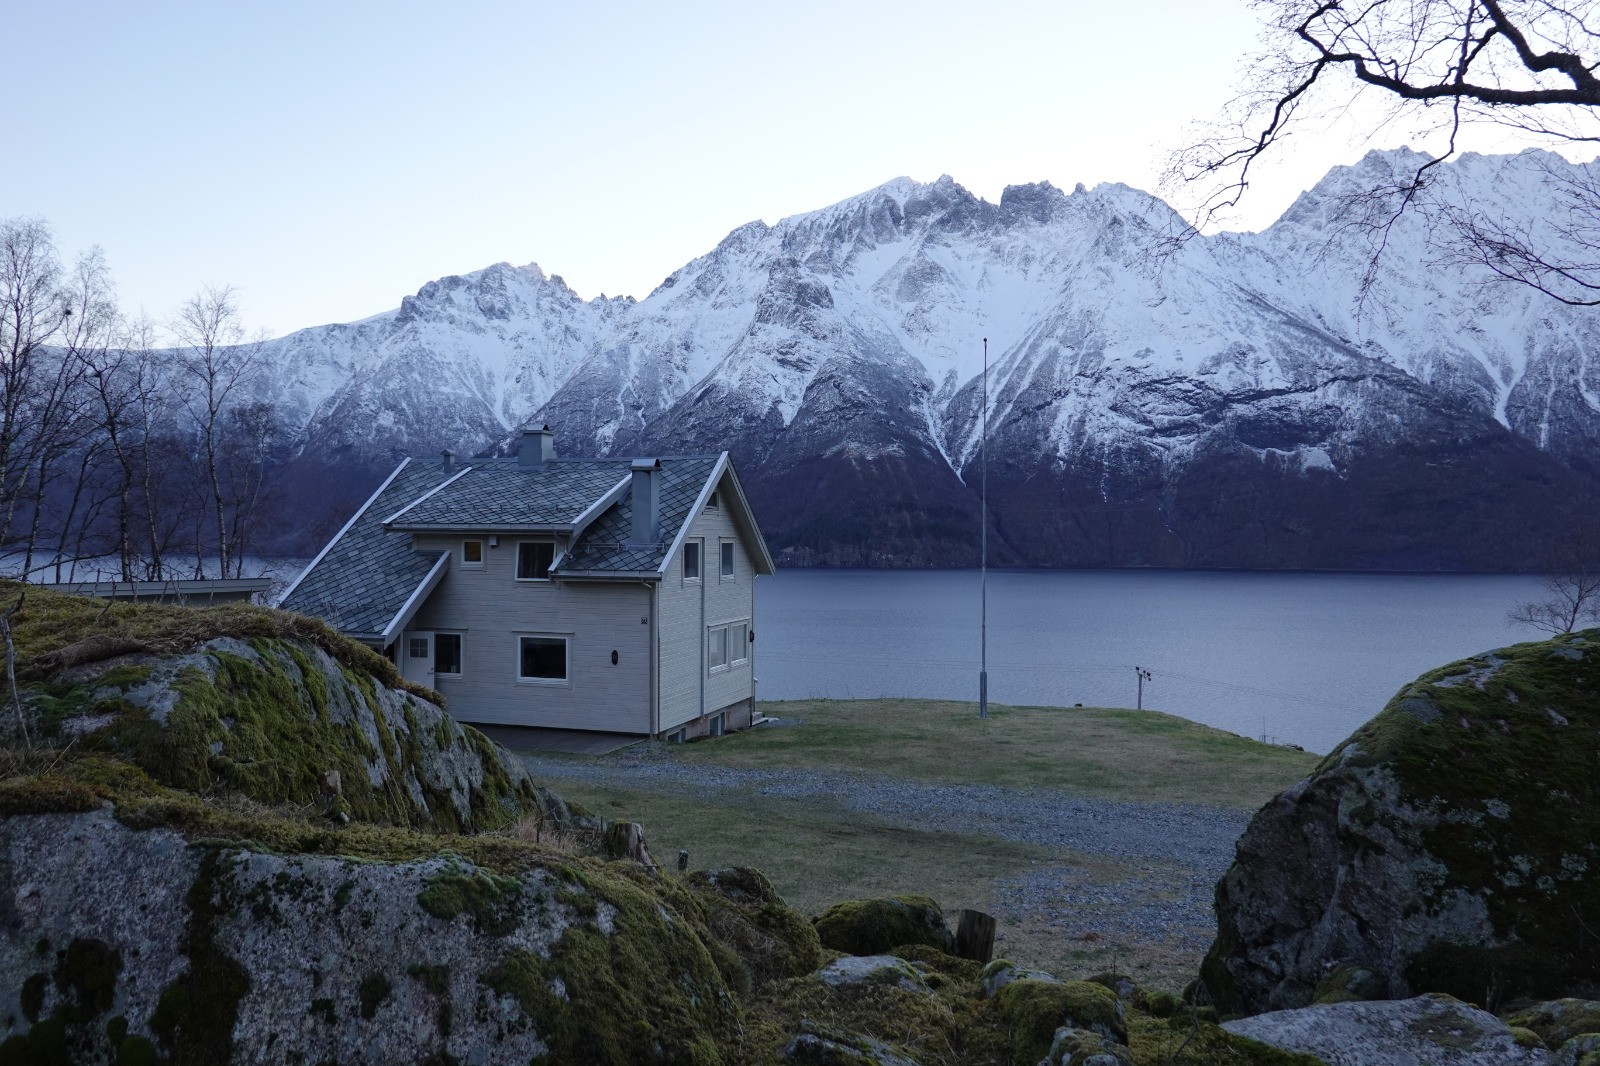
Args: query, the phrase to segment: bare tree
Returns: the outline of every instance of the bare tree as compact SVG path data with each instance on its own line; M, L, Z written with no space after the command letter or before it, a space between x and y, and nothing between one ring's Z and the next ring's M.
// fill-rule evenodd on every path
M1553 634L1569 633L1583 626L1600 624L1600 529L1589 529L1564 538L1554 552L1551 566L1544 579L1545 599L1522 602L1511 610L1508 617L1512 623L1528 625Z
M1174 156L1171 176L1211 189L1199 212L1199 225L1236 204L1248 190L1255 164L1318 114L1345 109L1358 98L1383 102L1370 133L1399 117L1416 121L1446 136L1446 150L1393 183L1366 191L1375 210L1379 252L1393 222L1433 188L1434 167L1456 153L1462 129L1478 122L1513 128L1550 145L1600 142L1600 25L1594 0L1564 4L1540 0L1256 0L1265 22L1267 49L1249 63L1250 83L1208 137ZM1566 185L1568 213L1564 233L1534 234L1505 223L1465 202L1437 204L1449 225L1448 253L1571 304L1600 304L1600 200L1594 196L1599 179L1585 171Z
M237 575L243 559L235 549L229 521L229 497L224 485L229 410L243 402L261 355L261 342L247 343L233 286L215 288L207 286L180 307L171 328L182 344L177 353L177 363L187 382L180 396L194 430L208 492L207 507L221 576ZM205 540L197 530L197 567L203 567Z

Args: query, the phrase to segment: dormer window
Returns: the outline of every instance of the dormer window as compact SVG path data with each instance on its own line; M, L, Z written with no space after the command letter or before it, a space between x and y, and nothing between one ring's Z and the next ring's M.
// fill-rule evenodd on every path
M476 539L462 541L461 551L462 565L464 569L483 569L485 564L484 559L484 541Z
M549 573L554 557L554 543L546 541L525 541L518 543L517 580L524 581L540 581L549 580Z

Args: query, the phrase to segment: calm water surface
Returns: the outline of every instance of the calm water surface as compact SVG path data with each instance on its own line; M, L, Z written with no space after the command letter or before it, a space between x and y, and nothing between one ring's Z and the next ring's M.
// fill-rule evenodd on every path
M1511 605L1539 594L1539 579L1529 576L1288 574L1146 571L990 571L988 586L988 658L991 701L1011 704L1135 706L1135 665L1152 672L1143 705L1231 731L1325 752L1378 711L1400 686L1425 670L1465 656L1541 635L1505 622ZM763 699L913 697L977 700L980 580L976 571L789 570L761 580L757 600L759 696Z

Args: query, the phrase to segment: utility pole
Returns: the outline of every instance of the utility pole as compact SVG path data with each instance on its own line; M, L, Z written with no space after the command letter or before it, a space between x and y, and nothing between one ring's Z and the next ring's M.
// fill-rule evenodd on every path
M1138 686L1137 702L1136 709L1142 710L1142 692L1144 683L1152 678L1151 672L1141 667L1137 666L1135 668Z
M987 597L987 492L986 469L987 425L988 404L987 397L987 337L983 341L982 403L982 426L980 444L981 491L980 496L980 540L981 546L980 569L981 574L980 673L979 710L980 718L987 718L987 667L986 652L987 644L986 621Z

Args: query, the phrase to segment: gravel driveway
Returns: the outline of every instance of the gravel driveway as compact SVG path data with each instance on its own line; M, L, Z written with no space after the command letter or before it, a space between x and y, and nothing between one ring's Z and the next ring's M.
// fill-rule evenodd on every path
M602 759L581 760L523 756L534 777L558 777L686 795L711 795L735 789L790 799L819 798L916 830L965 832L1062 849L1062 862L998 881L994 907L1003 922L1045 928L1069 941L1106 941L1194 956L1206 950L1215 929L1211 906L1213 887L1233 858L1233 846L1252 816L1247 810L1199 805L1100 800L1049 790L924 783L812 769L764 770L683 764L661 745L641 745Z

